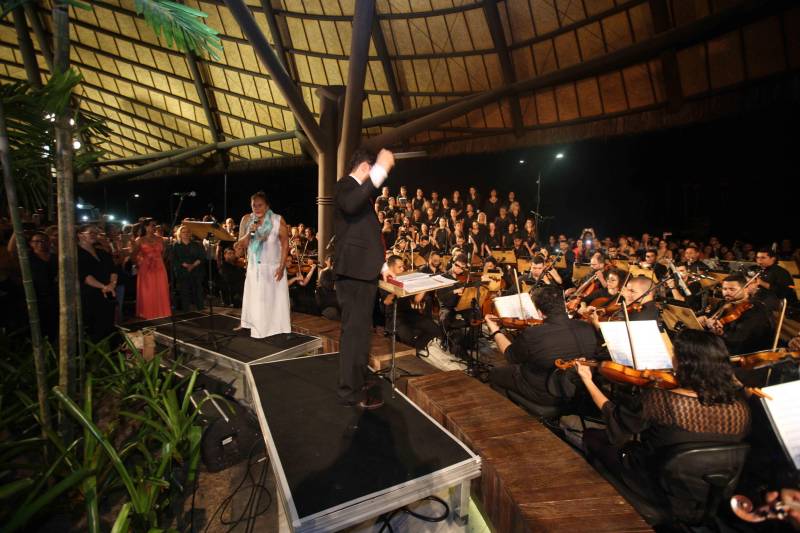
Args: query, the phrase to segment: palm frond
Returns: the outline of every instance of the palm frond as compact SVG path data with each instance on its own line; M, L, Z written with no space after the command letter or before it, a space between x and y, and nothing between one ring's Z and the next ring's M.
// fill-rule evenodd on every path
M137 14L142 15L158 36L163 35L170 47L174 46L178 49L186 52L190 51L202 56L207 53L215 59L220 59L216 51L222 50L218 32L205 24L202 19L206 18L208 14L182 4L166 0L136 0L135 7Z

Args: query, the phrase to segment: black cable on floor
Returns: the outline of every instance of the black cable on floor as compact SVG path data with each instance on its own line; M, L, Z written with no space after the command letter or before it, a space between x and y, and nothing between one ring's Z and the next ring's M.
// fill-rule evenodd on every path
M445 521L450 513L449 505L443 500L436 496L429 496L418 501L434 501L441 504L445 511L439 516L427 516L410 510L407 506L390 512L380 516L377 522L383 524L378 533L383 533L388 527L388 533L394 533L394 529L391 525L391 520L400 513L404 513L423 521L432 523Z
M266 480L266 473L269 460L265 457L258 483L252 476L252 467L260 461L253 462L253 454L265 445L263 440L258 440L253 445L248 455L246 471L238 485L231 494L224 499L217 507L209 519L204 529L205 533L218 515L220 524L226 526L232 526L227 530L230 532L243 522L253 520L265 513L272 505L272 495L264 484ZM240 517L230 521L223 520L222 516L239 491L251 489L247 504ZM252 509L252 503L256 493L258 494L258 503L264 493L268 498L267 502L263 509ZM248 480L252 483L245 488L244 484Z

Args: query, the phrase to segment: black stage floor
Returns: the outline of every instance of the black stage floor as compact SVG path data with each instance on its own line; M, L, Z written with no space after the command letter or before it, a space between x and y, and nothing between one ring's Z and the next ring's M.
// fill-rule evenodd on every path
M279 478L283 478L300 520L333 508L340 508L404 484L413 485L413 481L473 459L471 466L478 473L479 459L399 393L392 399L390 383L380 380L385 405L371 412L341 405L337 402L338 354L326 354L258 365L249 366L257 393L255 400L260 405L267 427L265 432L277 453L279 461L272 457ZM466 479L478 475L472 472Z
M233 330L241 324L239 318L221 314L208 315L207 313L191 312L174 316L174 331L172 317L167 317L130 323L122 325L127 330L138 330L144 328L153 328L161 338L162 342L172 338L174 334L178 342L194 345L210 352L218 353L227 357L246 364L292 349L315 340L315 337L294 333L280 334L260 339L251 338L248 329Z

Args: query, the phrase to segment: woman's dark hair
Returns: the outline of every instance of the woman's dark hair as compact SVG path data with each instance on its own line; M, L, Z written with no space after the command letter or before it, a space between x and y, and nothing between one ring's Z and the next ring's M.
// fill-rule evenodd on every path
M627 273L619 268L610 268L606 274L606 279L610 275L615 275L619 281L619 288L621 289L626 279Z
M533 301L537 308L546 316L551 317L560 314L565 314L566 312L562 290L554 286L545 285L534 290L532 296Z
M681 386L697 393L699 401L704 405L709 405L723 403L731 403L736 397L738 388L735 383L732 366L729 360L729 353L721 337L709 332L694 330L684 330L674 340L674 351L677 365L676 377Z
M151 218L143 217L145 218L140 218L138 223L136 224L136 228L134 232L134 237L143 237L146 233L146 227L152 223L156 223L155 219Z
M265 204L270 205L267 197L265 192L263 191L258 191L252 195L251 196L251 202L257 198L262 200Z

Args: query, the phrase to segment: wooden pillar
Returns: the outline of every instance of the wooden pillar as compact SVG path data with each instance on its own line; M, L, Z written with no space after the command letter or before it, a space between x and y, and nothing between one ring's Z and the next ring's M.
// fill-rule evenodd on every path
M349 62L348 78L343 113L341 140L338 149L338 171L340 175L349 170L344 168L355 150L359 145L361 136L365 77L368 59L369 47L375 12L375 0L357 0L355 5Z
M341 113L340 104L342 100L341 96L345 93L345 87L341 86L324 87L317 90L317 95L320 100L320 128L324 142L323 149L318 155L318 193L317 197L318 211L317 235L319 260L323 261L331 252L327 248L334 230L333 226L334 212L333 197L335 185L339 176L337 172L337 157L339 137L339 117Z

